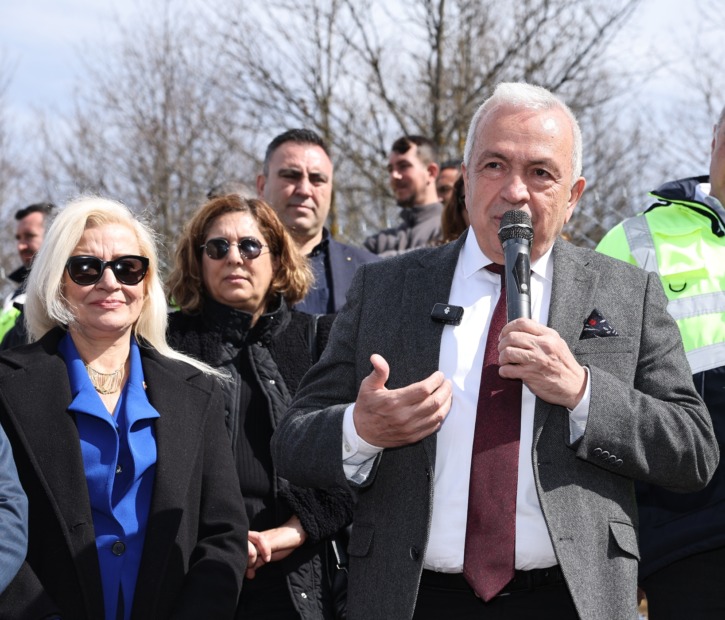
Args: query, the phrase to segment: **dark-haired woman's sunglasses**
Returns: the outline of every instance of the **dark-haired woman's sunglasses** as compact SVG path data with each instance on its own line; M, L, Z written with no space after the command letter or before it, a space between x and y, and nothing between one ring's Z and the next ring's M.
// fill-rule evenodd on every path
M106 261L94 256L82 255L80 256L72 256L67 260L66 269L72 281L81 286L93 285L100 281L106 268L110 267L117 281L125 285L135 285L142 281L146 275L150 260L146 257L131 255L126 255L110 261Z
M253 260L259 257L262 252L262 249L268 247L254 237L245 237L236 242L231 242L227 239L223 238L214 238L209 240L203 245L199 247L205 250L208 257L213 260L220 260L226 257L230 251L232 244L237 246L241 256L248 260Z

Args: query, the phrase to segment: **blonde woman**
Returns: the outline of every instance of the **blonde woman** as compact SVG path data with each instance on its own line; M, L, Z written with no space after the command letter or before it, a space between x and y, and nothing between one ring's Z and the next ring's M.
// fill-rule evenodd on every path
M0 358L0 419L11 440L22 485L29 497L30 533L27 560L0 600L0 617L97 619L232 618L247 558L247 524L224 423L219 379L213 370L170 349L165 340L166 307L152 234L122 204L99 198L82 198L67 205L56 218L36 259L28 283L25 311L32 344L4 353Z

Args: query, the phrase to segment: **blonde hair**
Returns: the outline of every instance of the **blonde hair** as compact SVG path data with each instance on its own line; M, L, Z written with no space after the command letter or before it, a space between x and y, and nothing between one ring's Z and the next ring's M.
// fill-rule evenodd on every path
M241 212L251 214L270 248L271 255L280 261L271 284L267 298L280 293L291 306L303 299L312 283L314 278L305 258L300 254L293 240L272 208L264 200L243 198L237 194L230 194L209 200L199 208L185 227L176 247L173 269L167 280L169 301L177 305L185 312L196 313L202 310L204 285L201 266L202 249L207 233L217 218L228 213Z
M69 202L55 218L34 261L28 278L24 311L30 339L36 340L55 327L66 327L73 324L76 319L63 293L63 278L67 260L79 242L86 229L112 224L124 226L133 231L138 241L141 254L149 259L149 269L143 281L145 295L139 318L133 326L133 332L141 344L146 343L168 358L186 362L209 374L219 375L207 365L175 351L166 343L167 307L162 284L159 275L159 265L154 232L150 228L135 217L127 207L116 201L94 196L84 196Z

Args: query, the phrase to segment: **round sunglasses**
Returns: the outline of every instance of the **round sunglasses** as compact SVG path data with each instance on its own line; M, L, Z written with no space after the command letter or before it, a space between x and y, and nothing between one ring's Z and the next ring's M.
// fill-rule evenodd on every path
M94 256L82 255L80 256L71 256L66 263L66 269L72 281L81 286L88 286L93 285L100 281L106 268L110 267L117 281L125 285L135 285L142 281L146 275L150 261L147 257L132 255L126 255L110 261L106 261Z
M248 260L253 260L259 257L262 252L262 249L268 247L254 237L245 237L236 242L231 242L227 239L223 238L215 238L208 240L205 244L200 246L200 249L204 249L208 257L213 260L220 260L226 257L230 250L232 245L236 245L241 256Z

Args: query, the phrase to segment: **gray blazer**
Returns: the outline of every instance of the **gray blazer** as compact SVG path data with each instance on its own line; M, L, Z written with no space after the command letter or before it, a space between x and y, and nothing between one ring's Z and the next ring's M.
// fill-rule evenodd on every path
M633 482L636 478L682 492L705 487L720 458L709 414L694 389L677 327L667 312L665 297L657 276L559 240L553 250L554 276L548 325L563 337L580 363L590 368L591 402L586 432L580 441L570 446L567 410L536 399L532 456L536 487L553 546L579 614L584 620L635 620L638 549L636 508ZM443 325L429 318L434 303L447 301L462 241L438 248L421 250L360 268L348 295L348 304L338 316L322 359L303 380L290 413L273 438L273 455L281 474L296 484L314 486L348 485L341 465L342 421L345 408L355 400L361 380L371 372L370 355L378 352L390 362L389 388L398 388L420 380L437 370ZM435 435L415 444L382 452L357 495L349 552L351 557L348 599L349 620L380 618L409 619L413 614L430 525L436 445ZM606 338L580 339L584 323L595 307L620 335Z

